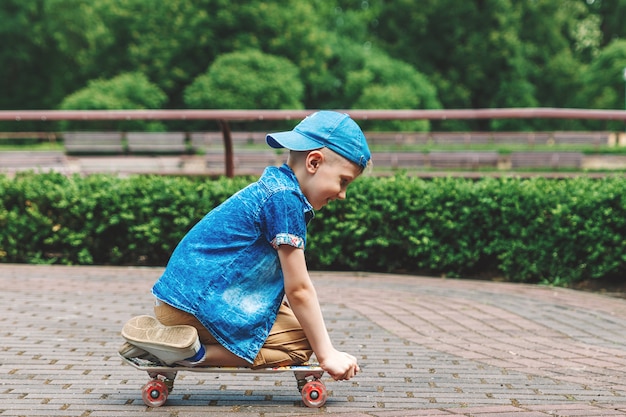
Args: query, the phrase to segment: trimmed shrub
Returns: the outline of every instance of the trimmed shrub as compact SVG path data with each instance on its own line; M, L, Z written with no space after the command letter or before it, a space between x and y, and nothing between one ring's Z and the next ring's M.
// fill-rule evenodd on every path
M486 178L476 181L454 178L422 179L398 175L385 178L363 177L350 186L347 200L334 202L318 212L309 227L307 258L310 269L351 270L421 274L455 277L494 277L521 282L569 285L580 280L623 276L626 270L626 180L619 177L596 179L582 177L564 180L503 178ZM134 176L123 178L107 175L96 175L87 177L26 173L11 179L0 175L0 262L137 265L164 265L179 240L207 212L254 179L246 178L208 180L188 177Z
M98 79L89 81L87 86L67 96L58 107L62 110L85 110L160 109L167 100L167 96L157 85L152 83L144 74L137 72L121 74L111 79ZM159 121L134 120L136 121L101 121L93 122L61 121L60 130L72 130L87 126L93 130L116 130L162 131L165 129L163 123Z
M190 108L199 109L205 108L214 109L299 109L304 108L301 100L304 94L304 85L300 79L298 67L286 58L263 53L257 50L251 49L221 55L216 59L205 73L200 75L185 90L184 97L186 105Z

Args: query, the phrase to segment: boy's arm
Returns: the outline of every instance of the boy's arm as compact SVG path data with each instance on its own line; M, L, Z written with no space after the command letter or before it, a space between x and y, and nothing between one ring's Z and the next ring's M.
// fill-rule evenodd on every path
M303 250L287 245L280 245L278 253L284 277L285 292L290 306L303 329L312 348L322 368L328 372L335 380L349 379L355 375L359 370L356 358L344 352L340 352L333 347L324 322L316 291L311 281L307 268Z

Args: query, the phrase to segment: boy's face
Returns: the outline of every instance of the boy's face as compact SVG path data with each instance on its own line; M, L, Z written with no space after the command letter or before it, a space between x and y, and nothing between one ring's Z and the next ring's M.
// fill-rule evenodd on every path
M311 151L306 159L306 166L308 175L305 183L301 184L302 190L307 199L315 210L319 210L331 201L338 199L342 200L346 198L346 191L349 184L360 175L361 170L357 165L338 155L320 151Z

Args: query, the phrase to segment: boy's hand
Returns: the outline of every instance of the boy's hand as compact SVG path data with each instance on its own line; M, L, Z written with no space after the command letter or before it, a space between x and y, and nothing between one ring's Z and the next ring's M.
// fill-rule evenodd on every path
M348 380L355 376L360 370L357 361L355 357L347 353L335 350L334 352L322 361L320 361L320 366L335 380Z

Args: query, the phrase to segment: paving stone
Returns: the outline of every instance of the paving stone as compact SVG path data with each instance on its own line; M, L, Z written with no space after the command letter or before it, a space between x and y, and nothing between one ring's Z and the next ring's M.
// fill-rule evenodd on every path
M337 347L358 357L363 371L351 381L337 382L325 377L330 396L325 407L318 409L303 408L293 375L208 374L181 372L166 405L150 410L142 403L140 390L148 376L122 363L115 353L122 342L119 333L124 321L135 315L152 313L151 287L161 268L40 266L4 264L0 266L0 302L5 313L0 318L0 416L138 416L150 411L156 415L181 417L215 415L280 417L325 414L340 416L513 416L517 417L626 415L626 300L569 290L514 284L379 274L312 272L330 333Z

